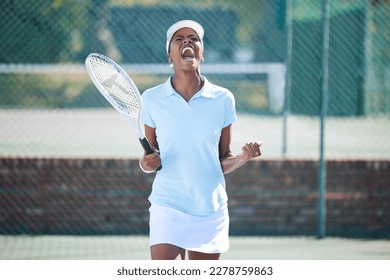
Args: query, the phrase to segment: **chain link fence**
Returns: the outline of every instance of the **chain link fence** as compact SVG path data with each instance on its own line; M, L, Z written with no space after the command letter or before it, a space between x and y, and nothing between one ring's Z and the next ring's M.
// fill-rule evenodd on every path
M104 128L92 120L102 112L112 112L103 98L97 94L84 69L83 62L88 53L97 52L105 54L122 64L134 78L141 91L164 81L171 72L165 51L165 30L178 19L192 18L203 24L206 31L205 42L205 62L201 70L212 81L228 88L236 95L238 113L259 117L257 137L269 145L265 156L316 157L318 152L317 121L320 105L321 83L322 22L321 1L199 1L195 4L190 1L151 1L145 4L141 1L81 1L39 0L34 2L4 0L1 4L0 102L2 122L0 154L14 156L71 156L86 155L95 156L140 155L130 144L102 146L95 134ZM385 1L362 1L331 1L328 117L326 152L330 158L388 158L390 147L388 127L390 106L389 81L389 3ZM286 113L290 116L288 126L272 126L272 137L268 131L268 122ZM286 61L290 61L289 70L292 85L286 90ZM288 7L292 8L292 17L289 21L285 15ZM292 39L290 53L286 45L288 34ZM86 117L86 108L92 114ZM22 121L15 126L14 119ZM302 137L306 133L315 137ZM288 148L283 153L282 144ZM288 97L288 106L284 105Z
M205 28L205 60L201 71L213 82L230 89L235 96L239 119L233 137L232 150L237 153L245 141L259 139L263 141L264 159L319 159L319 120L321 93L322 25L322 1L300 0L240 0L177 1L109 0L1 0L0 7L0 156L4 158L138 158L142 152L135 136L124 121L97 92L88 77L83 64L85 57L92 52L103 53L120 63L135 80L141 92L166 80L171 73L165 51L165 33L168 27L177 20L189 18L199 21ZM390 2L385 0L366 0L348 1L330 1L329 92L325 137L325 154L328 159L390 160ZM15 190L4 183L12 181L2 172L1 188L4 195L6 187ZM14 232L3 228L13 226L3 222L1 233ZM29 196L29 191L24 188L21 192ZM291 50L287 47L291 37Z

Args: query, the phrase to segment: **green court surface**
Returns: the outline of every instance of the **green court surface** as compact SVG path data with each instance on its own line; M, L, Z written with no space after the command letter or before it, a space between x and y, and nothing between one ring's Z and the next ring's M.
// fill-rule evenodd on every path
M221 260L390 260L390 240L373 240L330 238L318 239L314 237L242 237L232 236L230 240L231 246L230 250L222 255ZM5 260L149 260L148 236L0 236L0 259Z

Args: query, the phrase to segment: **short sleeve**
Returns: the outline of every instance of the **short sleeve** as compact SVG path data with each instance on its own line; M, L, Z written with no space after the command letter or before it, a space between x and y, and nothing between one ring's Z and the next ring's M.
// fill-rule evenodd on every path
M226 114L225 117L225 121L223 127L226 127L237 121L237 117L235 103L235 99L233 94L229 91L227 91L226 100L226 106L225 110Z
M148 97L148 93L146 90L141 96L143 104L142 104L143 106L141 114L141 122L144 124L149 126L150 127L155 128L156 126L151 114L151 110L149 101Z

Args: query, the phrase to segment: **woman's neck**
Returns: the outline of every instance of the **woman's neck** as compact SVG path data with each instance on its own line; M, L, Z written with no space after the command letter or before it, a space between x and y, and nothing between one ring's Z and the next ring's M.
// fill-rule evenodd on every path
M203 81L201 76L200 73L196 72L186 72L178 74L175 73L172 81L172 85L176 92L180 94L187 102L201 89L203 85Z

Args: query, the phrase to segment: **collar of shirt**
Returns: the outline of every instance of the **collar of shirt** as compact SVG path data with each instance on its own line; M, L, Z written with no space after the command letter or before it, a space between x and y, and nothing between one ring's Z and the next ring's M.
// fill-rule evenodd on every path
M202 96L206 98L215 98L215 95L212 89L211 85L207 79L203 76L202 77L204 83L203 87L191 98L198 98L196 97ZM173 95L178 94L172 86L171 81L172 77L169 77L164 86L164 96L167 97Z

